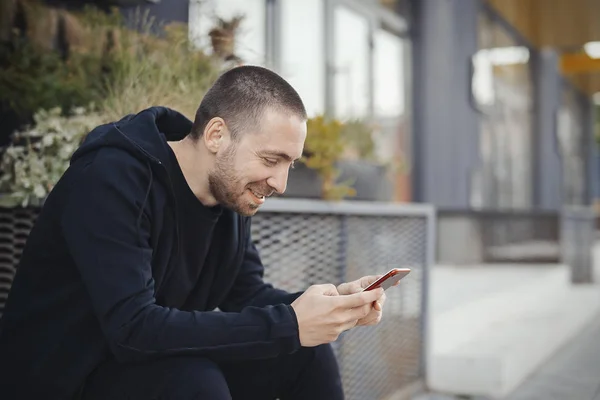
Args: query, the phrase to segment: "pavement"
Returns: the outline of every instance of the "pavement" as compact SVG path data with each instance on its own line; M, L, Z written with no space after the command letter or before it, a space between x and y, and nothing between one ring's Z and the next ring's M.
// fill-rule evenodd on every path
M570 343L565 346L523 384L509 396L505 400L600 400L600 315L591 324Z
M600 400L600 315L569 343L563 347L511 394L503 400ZM489 400L483 397L459 397L433 393L416 396L413 400L456 400L460 399L481 400Z

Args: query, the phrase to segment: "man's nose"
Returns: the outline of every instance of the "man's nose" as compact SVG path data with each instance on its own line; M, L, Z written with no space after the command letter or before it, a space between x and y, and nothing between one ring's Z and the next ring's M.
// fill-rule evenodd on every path
M267 180L267 184L274 190L279 194L283 194L285 191L287 186L288 172L289 172L288 168L281 168L276 171L276 173Z

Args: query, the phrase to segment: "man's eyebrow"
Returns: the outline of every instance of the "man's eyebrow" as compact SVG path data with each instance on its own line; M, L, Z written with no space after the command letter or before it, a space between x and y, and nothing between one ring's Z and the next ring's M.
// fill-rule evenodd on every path
M266 150L261 152L261 155L265 156L278 157L283 159L289 162L293 162L298 160L299 159L295 159L287 154L283 152Z

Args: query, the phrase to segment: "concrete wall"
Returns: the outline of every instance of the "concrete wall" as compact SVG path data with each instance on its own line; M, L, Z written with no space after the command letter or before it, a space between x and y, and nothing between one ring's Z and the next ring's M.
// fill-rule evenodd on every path
M471 216L463 215L438 215L437 222L437 236L436 263L447 265L468 265L479 264L484 261L484 257L482 241L482 233L480 230L480 225L476 219Z
M562 169L557 138L557 113L560 107L562 95L561 88L561 78L559 74L558 54L552 50L546 49L535 54L533 59L535 96L534 119L535 123L533 148L534 152L533 158L534 164L534 205L539 208L550 210L558 210L562 203Z
M595 197L594 193L595 191L594 187L597 181L598 173L595 167L595 161L598 151L595 139L595 132L596 110L595 105L590 97L582 96L582 103L584 119L584 153L586 158L585 162L586 186L586 190L584 202L585 205L593 205Z
M412 31L413 47L413 166L414 201L431 203L441 208L465 209L469 207L471 171L478 159L479 117L470 102L470 58L477 50L477 18L479 7L479 0L413 0L411 6L413 17Z

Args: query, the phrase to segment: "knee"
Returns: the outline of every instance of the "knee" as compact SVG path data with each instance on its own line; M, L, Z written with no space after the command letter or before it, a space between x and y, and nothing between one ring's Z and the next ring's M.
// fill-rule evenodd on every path
M339 368L336 355L331 344L324 344L314 348L315 356L316 360L320 363L329 368L334 369L337 371Z
M301 364L308 365L312 367L317 366L317 368L337 374L339 373L339 367L336 355L331 344L324 344L314 347L306 347L299 350L298 358L299 358L298 362Z
M120 364L113 360L108 361L97 368L91 376L87 379L83 395L83 399L121 399L125 398L158 399L202 399L231 400L231 394L221 369L213 362L204 358L179 356L157 359L137 364Z
M169 388L167 391L174 398L199 399L231 400L231 395L225 378L219 367L213 362L205 358L189 357L178 357L172 359L165 367L165 373L169 374L168 384Z

